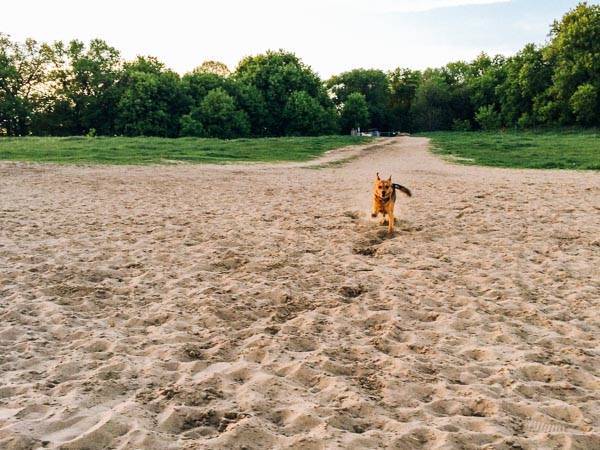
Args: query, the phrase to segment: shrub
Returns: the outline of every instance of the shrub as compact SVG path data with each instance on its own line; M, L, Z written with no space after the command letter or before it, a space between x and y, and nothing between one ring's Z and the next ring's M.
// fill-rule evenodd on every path
M198 107L192 109L191 113L185 116L181 120L181 135L192 136L202 136L229 139L248 136L250 133L250 125L247 114L243 111L237 109L234 99L222 88L217 88L209 91Z
M480 107L475 116L475 120L483 130L498 130L501 126L501 119L500 114L496 112L493 105L489 105Z
M453 120L452 129L454 131L470 131L472 127L470 121L467 119L462 120L460 119L455 119Z
M535 125L533 119L532 115L526 112L521 115L517 121L517 127L523 129L531 128Z
M600 114L598 112L598 95L597 91L593 85L588 83L579 86L570 99L570 106L578 122L583 125L590 125L597 121Z
M180 132L181 136L190 137L202 137L206 134L203 126L201 122L193 118L191 114L187 114L182 117L180 121L181 130Z

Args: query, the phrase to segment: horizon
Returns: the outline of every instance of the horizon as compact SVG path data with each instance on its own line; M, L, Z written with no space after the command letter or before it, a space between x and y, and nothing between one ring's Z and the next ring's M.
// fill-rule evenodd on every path
M243 57L280 49L293 52L324 79L336 74L361 67L387 71L399 67L422 70L429 67L440 67L452 61L473 59L479 54L512 56L527 43L543 45L547 40L551 24L580 2L563 0L427 0L417 3L404 0L377 0L368 6L359 1L324 0L282 5L272 0L261 0L259 6L246 4L237 0L226 0L217 5L187 5L181 0L170 1L168 10L164 9L165 2L155 0L144 3L142 11L140 0L119 5L115 0L108 0L101 11L88 6L76 8L77 2L70 0L60 0L51 4L30 0L8 5L0 21L0 30L19 41L29 37L43 42L101 39L119 50L123 59L130 60L139 55L155 56L169 68L181 74L189 72L206 60L223 61L232 71ZM223 15L233 8L237 11L222 21L211 19ZM225 21L236 30L233 34L220 25ZM38 12L34 15L23 13L32 10ZM121 13L113 12L117 4ZM137 24L129 19L137 16ZM9 25L3 19L10 18Z

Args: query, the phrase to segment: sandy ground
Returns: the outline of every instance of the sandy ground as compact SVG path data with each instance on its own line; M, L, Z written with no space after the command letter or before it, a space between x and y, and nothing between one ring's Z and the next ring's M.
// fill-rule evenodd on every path
M428 154L424 139L402 138L357 153L344 164L332 163L343 151L319 165L237 166L81 167L1 163L0 173L0 449L57 448L65 449L276 448L445 448L600 448L600 232L600 174L588 172L512 170L457 166ZM376 170L413 189L414 198L399 197L397 233L391 238L368 214L372 179Z

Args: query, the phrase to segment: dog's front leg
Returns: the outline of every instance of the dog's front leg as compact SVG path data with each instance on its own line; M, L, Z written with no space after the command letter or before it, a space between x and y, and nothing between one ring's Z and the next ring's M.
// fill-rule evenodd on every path
M394 228L394 212L395 211L391 210L389 211L388 212L388 234L393 234Z
M379 211L377 210L379 209L377 203L376 199L374 197L372 204L372 210L371 217L373 218L377 217Z

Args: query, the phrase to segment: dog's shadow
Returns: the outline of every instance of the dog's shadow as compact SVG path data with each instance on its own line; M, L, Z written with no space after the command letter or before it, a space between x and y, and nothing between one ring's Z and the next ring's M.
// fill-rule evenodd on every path
M395 218L394 224L395 228L393 233L389 234L387 228L387 220L383 225L378 221L370 220L366 219L364 213L353 211L346 211L344 215L350 218L355 224L358 236L352 249L352 253L364 256L375 256L378 252L378 247L383 243L390 240L420 231L423 226L415 225L404 219Z
M377 222L374 226L378 228L376 229L375 234L380 243L386 240L391 239L401 234L411 233L419 231L423 228L419 226L416 226L404 219L394 218L394 231L390 234L387 229L388 222L387 218L384 222ZM385 229L382 227L386 227Z

